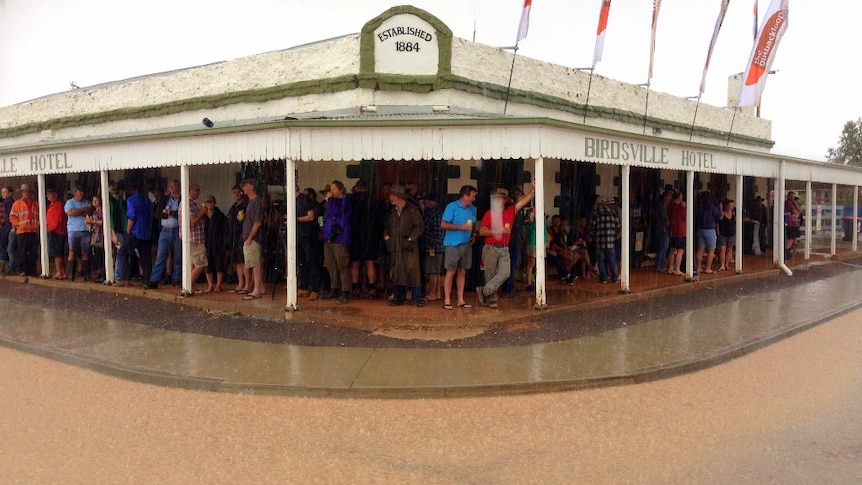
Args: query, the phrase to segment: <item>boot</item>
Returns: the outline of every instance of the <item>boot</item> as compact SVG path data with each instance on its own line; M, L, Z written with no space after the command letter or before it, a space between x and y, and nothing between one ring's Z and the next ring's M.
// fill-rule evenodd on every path
M75 279L76 266L76 262L73 260L69 261L67 261L66 270L69 281L74 281Z
M82 261L82 266L83 280L88 283L91 279L90 274L91 276L90 270L91 272L90 260L84 260L86 261Z
M310 301L315 301L319 299L320 297L319 293L315 291L311 291L309 294L308 299Z
M340 293L337 300L337 304L345 304L347 303L349 298L350 292L344 291L342 292L340 292Z

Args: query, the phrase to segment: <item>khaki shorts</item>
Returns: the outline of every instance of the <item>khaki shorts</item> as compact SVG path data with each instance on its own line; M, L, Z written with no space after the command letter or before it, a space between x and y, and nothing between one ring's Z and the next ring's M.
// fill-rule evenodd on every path
M243 245L243 251L245 262L245 267L249 269L253 268L260 265L262 261L261 260L262 249L260 244L256 241L252 241L250 245Z
M208 262L205 245L202 243L190 243L190 250L191 260L193 267L206 267Z

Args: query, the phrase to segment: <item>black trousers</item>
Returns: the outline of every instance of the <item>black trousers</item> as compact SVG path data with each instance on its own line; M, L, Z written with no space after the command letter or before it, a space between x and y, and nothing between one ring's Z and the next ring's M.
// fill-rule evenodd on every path
M18 266L19 272L24 273L29 276L36 276L36 265L37 259L40 253L39 240L38 234L34 232L17 233L15 240L18 247Z
M313 238L309 235L298 235L297 242L297 262L300 267L298 285L299 289L308 290L314 292L319 292L321 285L321 278L323 270L323 259L322 242L318 240L315 233Z

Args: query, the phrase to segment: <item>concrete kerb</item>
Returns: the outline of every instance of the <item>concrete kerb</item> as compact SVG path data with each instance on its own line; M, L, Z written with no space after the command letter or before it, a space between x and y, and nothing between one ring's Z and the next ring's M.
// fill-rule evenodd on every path
M89 356L83 356L64 350L51 347L27 343L4 337L0 337L0 345L11 349L20 351L66 364L98 372L102 374L135 382L160 386L192 390L217 391L221 380L217 379L157 372L126 365Z

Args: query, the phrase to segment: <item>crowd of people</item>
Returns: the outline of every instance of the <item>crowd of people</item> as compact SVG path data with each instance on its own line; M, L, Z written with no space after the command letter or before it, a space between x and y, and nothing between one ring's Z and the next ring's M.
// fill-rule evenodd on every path
M515 278L523 257L527 292L535 290L536 224L532 190L496 188L488 196L491 207L479 218L474 204L479 190L469 184L462 187L456 200L442 205L434 192L417 195L414 183L384 184L378 200L361 179L349 190L337 179L320 191L310 188L295 192L299 298L332 300L341 305L354 298L386 298L393 307L410 302L420 308L428 302L441 301L444 309L471 308L464 295L468 272L474 267L474 245L480 241L482 283L475 288L478 304L496 309L499 299L516 295ZM167 190L152 184L146 192L134 182L118 181L111 185L108 201L112 218L105 220L101 195L88 196L80 186L64 195L51 188L46 191L46 221L51 279L105 282L104 250L115 251L115 285L126 286L138 279L146 289L181 285L183 263L190 267L193 294L228 292L249 301L263 297L267 268L283 268L284 252L273 251L284 244L285 214L271 208L274 204L259 193L257 180L249 179L232 188L232 203L226 214L219 209L214 195L202 198L199 184L188 185L188 215L184 214L179 180L170 180ZM576 279L597 279L603 283L619 281L621 248L621 214L615 198L595 197L571 226L559 215L551 216L544 249L562 284L571 286ZM35 276L39 251L39 205L29 184L22 184L17 199L11 186L0 189L0 273ZM731 271L735 259L736 205L732 199L717 200L705 190L695 199L695 272ZM667 187L650 212L656 271L680 276L686 245L686 204L680 191ZM787 252L791 252L801 225L801 207L791 191L785 205ZM757 224L755 242L762 242L768 212L760 196L746 212ZM181 224L188 216L190 260L183 262ZM200 289L197 283L205 276L206 286ZM105 240L103 229L107 223L109 239ZM227 290L226 280L236 285Z
M112 250L115 257L115 285L128 286L138 279L145 288L156 289L161 285L180 286L183 266L181 230L184 214L179 180L170 180L167 191L157 185L151 185L145 193L137 182L120 180L111 185L108 201L111 217L105 221L102 196L97 194L87 198L83 187L75 187L63 197L57 189L47 188L45 210L49 264L53 265L53 272L49 277L58 280L106 282L105 251ZM260 298L264 291L263 273L266 239L270 233L264 227L265 208L256 180L250 179L232 188L233 202L227 216L217 206L216 198L210 195L202 199L200 185L190 184L188 193L190 262L193 295L224 291L225 277L230 267L237 284L230 292L249 300ZM0 188L0 273L36 277L40 251L39 228L39 203L28 183L18 189L18 198L11 187ZM199 290L197 283L205 273L206 287ZM110 236L106 241L104 229L106 224Z
M506 189L497 189L490 195L491 209L479 220L474 203L479 190L469 184L461 188L458 199L446 205L440 204L435 193L417 194L414 183L383 184L381 200L369 195L367 183L360 179L349 192L341 181L336 180L319 192L324 200L318 201L318 193L310 187L297 192L297 252L299 267L299 296L310 300L333 299L338 304L345 304L352 298L380 298L386 295L391 306L404 305L408 300L417 307L441 300L444 309L453 310L453 284L456 305L463 308L472 307L465 299L466 274L472 267L473 244L477 237L483 239L482 261L486 282L476 290L480 304L496 308L498 292L514 292L514 274L524 241L523 209L534 195L517 191L513 200Z

